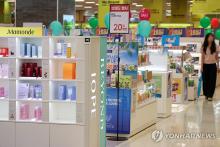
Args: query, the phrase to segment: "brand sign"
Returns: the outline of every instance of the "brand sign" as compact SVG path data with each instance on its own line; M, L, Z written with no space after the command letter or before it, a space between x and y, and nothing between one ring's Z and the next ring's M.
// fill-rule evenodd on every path
M38 37L42 36L42 28L40 27L0 27L0 36L5 37L29 37L33 36L34 37Z
M130 5L128 4L111 4L110 7L110 33L115 34L128 34L129 32L129 21Z
M177 35L163 35L162 38L162 45L166 47L177 46L181 45L180 44L180 37Z

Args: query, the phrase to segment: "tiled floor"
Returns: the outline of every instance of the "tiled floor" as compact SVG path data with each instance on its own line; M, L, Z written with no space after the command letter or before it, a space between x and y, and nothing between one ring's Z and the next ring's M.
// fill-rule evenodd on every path
M201 98L199 100L183 105L173 105L173 113L171 117L164 119L159 119L156 125L128 140L128 141L119 143L107 141L107 147L220 147L220 87L215 94L215 99L213 102L209 102ZM214 139L168 139L163 137L162 141L157 143L151 139L152 135L151 135L155 130L162 131L164 136L164 134L171 133L212 133L217 137Z

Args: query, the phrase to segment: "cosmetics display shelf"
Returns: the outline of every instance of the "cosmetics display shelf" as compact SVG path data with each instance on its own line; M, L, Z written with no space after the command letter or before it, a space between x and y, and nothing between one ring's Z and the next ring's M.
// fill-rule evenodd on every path
M105 61L106 43L106 39L101 37L64 37L61 36L57 37L0 37L0 47L7 51L0 59L0 78L0 94L0 130L10 132L5 138L10 138L7 140L0 139L0 146L21 147L29 147L32 141L39 142L37 146L46 147L50 146L52 147L63 146L70 147L74 146L81 147L99 147L99 141L102 136L98 135L94 136L93 134L99 134L105 131L104 128L100 128L104 122L104 114L105 102L105 97L101 93L100 79L101 75L101 71L106 71L105 66L100 66L101 63ZM59 138L60 134L63 130L69 136L75 136L72 138ZM11 146L11 142L14 142L14 146ZM32 135L34 131L36 134ZM14 136L12 139L10 136Z
M15 59L17 58L12 56L10 57L0 57L0 61L1 60L14 59Z

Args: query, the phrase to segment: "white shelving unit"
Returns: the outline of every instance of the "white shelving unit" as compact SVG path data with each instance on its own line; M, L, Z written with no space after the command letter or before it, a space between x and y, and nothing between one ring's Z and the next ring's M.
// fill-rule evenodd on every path
M101 80L102 72L106 72L105 66L99 64L105 63L106 39L101 37L64 37L0 37L0 48L4 47L9 49L9 57L0 57L0 64L8 64L8 74L4 77L0 77L0 89L2 86L4 90L3 97L0 97L0 146L5 147L62 147L71 147L75 146L80 147L97 147L102 146L100 138L104 137L105 127L103 118L105 117L105 98L101 85L105 80ZM19 84L40 85L42 89L42 98L31 98L33 97L21 98L18 93L23 90ZM66 87L76 87L76 100L62 100L58 99L58 89L60 85L66 85ZM25 77L22 75L24 63L36 63L41 68L42 72L40 77ZM38 57L27 57L22 56L22 46L26 43L42 47L42 54ZM55 56L58 41L71 44L71 57L59 56ZM65 79L63 73L64 63L74 63L76 66L75 74L77 78L69 79ZM40 118L36 118L37 113L36 108L39 108ZM28 117L25 117L26 113L28 113ZM29 93L30 96L30 88Z
M164 54L162 54L162 47L159 48L161 49L152 49L150 45L150 49L148 45L148 47L145 51L149 53L149 59L150 65L139 67L139 70L142 71L152 71L153 75L153 80L154 79L154 77L159 77L159 79L161 80L157 81L154 80L151 82L155 83L159 82L160 87L156 87L159 89L160 93L160 97L158 98L156 98L156 107L157 117L162 118L169 117L171 114L171 103L172 105L171 98L171 89L172 73L173 72L169 71L169 64L168 55Z

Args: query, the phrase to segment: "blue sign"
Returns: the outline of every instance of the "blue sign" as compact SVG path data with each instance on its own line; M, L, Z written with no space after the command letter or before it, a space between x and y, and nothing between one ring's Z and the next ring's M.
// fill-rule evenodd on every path
M163 35L162 38L162 45L166 47L179 46L180 44L180 36L176 35Z
M107 93L106 106L107 104L106 111L106 123L107 133L117 133L117 119L118 117L119 118L119 122L118 133L121 134L130 134L130 128L131 110L131 90L129 89L120 89L119 96L119 109L117 113L117 88L107 88ZM117 114L120 115L117 117Z

